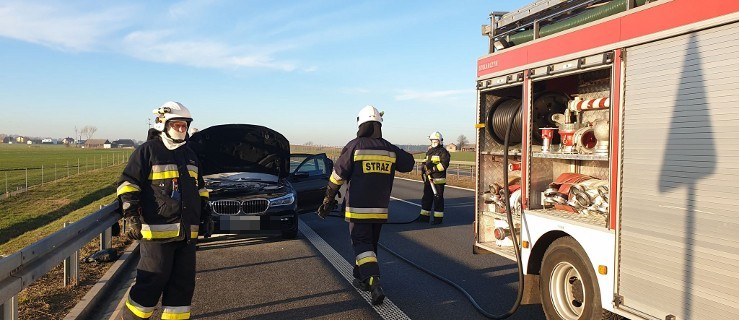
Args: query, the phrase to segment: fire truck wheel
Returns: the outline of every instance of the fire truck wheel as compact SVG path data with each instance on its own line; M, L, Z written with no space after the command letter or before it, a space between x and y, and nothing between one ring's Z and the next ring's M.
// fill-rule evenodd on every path
M599 287L594 271L586 254L579 244L571 237L567 236L555 240L546 251L543 260L540 277L540 286L542 301L542 306L548 320L563 319L567 320L584 319L605 319L601 304Z

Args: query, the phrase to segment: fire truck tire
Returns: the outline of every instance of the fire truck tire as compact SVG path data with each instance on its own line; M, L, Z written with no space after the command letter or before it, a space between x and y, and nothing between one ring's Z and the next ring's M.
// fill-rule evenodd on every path
M609 319L608 312L601 308L600 291L596 276L586 254L579 244L571 237L567 236L555 240L549 247L544 255L540 276L540 286L543 310L548 320L601 319Z

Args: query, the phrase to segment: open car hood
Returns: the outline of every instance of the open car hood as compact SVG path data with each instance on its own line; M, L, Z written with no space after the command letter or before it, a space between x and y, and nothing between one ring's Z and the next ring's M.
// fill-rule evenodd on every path
M285 178L290 174L289 170L290 152L289 142L282 134L269 128L261 126L244 124L224 124L210 127L195 133L189 139L187 145L195 151L201 163L200 174L204 176L212 174L232 172L252 172L272 174L281 178Z

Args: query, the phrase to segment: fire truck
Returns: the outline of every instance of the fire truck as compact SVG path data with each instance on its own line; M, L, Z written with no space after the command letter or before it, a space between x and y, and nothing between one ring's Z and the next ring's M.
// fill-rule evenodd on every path
M477 60L476 190L473 252L496 254L521 261L525 292L534 292L548 319L595 319L621 317L633 319L739 319L739 215L737 191L739 179L739 107L739 0L540 0L512 12L493 12L481 31L489 40L489 52Z

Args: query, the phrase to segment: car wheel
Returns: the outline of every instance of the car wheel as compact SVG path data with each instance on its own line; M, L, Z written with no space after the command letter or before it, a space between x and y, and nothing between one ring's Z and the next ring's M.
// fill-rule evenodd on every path
M294 239L297 237L298 233L298 216L296 213L293 218L293 222L292 226L288 229L286 229L281 232L281 235L283 239Z
M540 287L542 300L542 306L547 319L551 320L556 319L574 320L579 319L603 319L604 311L601 306L600 291L596 276L590 265L590 261L581 246L571 237L563 237L554 241L547 250L544 256L540 275L541 283Z

